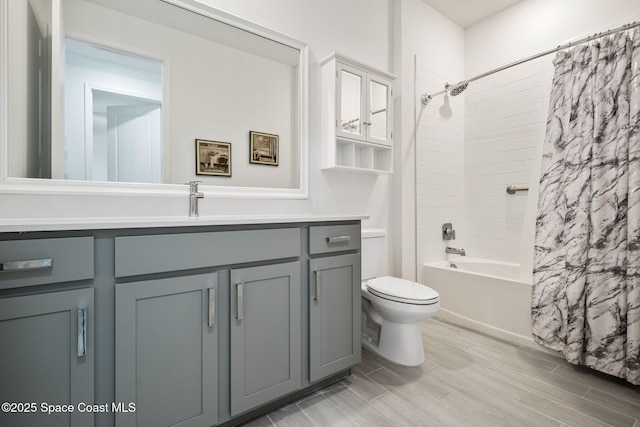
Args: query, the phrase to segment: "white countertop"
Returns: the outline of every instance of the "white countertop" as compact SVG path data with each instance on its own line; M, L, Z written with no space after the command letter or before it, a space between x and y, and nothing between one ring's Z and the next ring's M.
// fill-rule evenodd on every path
M0 232L66 231L77 230L117 229L146 228L181 227L201 226L277 224L334 221L345 221L366 219L369 217L360 215L310 214L298 214L294 215L237 215L203 216L192 219L186 216L174 217L164 217L160 216L142 217L50 218L4 219L0 219Z

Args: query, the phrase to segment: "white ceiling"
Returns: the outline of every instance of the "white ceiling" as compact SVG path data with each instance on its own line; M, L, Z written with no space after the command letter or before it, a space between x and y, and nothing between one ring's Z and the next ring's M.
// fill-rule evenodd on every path
M520 1L521 0L422 0L426 3L459 25L465 28L483 20L492 15Z

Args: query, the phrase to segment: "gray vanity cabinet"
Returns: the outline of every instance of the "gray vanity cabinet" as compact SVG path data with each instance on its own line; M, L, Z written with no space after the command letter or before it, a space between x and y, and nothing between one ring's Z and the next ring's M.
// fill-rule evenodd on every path
M301 305L300 228L283 228L121 236L115 237L115 402L135 402L135 413L116 413L116 425L145 427L174 426L211 426L301 388Z
M0 426L94 426L93 413L82 412L78 405L92 405L94 401L94 364L95 360L94 309L94 290L91 286L94 275L94 240L92 236L49 238L26 238L22 236L11 235L0 240L0 403L8 402L13 405L9 409L29 413L0 412ZM53 414L48 414L49 405L68 405L55 407Z
M301 388L301 352L300 261L292 262L231 270L231 389L231 415L234 416Z
M93 404L94 382L93 288L80 289L4 298L0 300L0 402L9 402L20 406L13 406L17 413L0 412L0 426L94 426L94 414L78 411L79 404ZM73 405L73 413L61 406L52 414L43 411L43 403L50 405Z
M310 260L310 314L310 380L313 382L351 367L359 362L361 357L360 334L360 281L359 254L349 254Z
M38 232L22 235L0 233L0 403L37 404L34 414L0 413L0 426L130 426L141 427L238 425L342 377L360 358L360 221L323 221L319 223L194 226L170 228ZM43 413L40 404L73 405L73 412L66 410L49 415Z
M314 382L351 367L361 361L360 326L361 313L360 268L360 224L354 225L322 226L310 227L310 254L312 258L309 262L309 370L310 381Z
M121 284L116 285L116 338L115 347L116 377L116 402L123 404L133 411L116 413L116 426L199 426L206 427L216 424L218 420L217 372L217 341L218 329L216 314L217 272ZM126 406L130 403L135 403L135 410Z

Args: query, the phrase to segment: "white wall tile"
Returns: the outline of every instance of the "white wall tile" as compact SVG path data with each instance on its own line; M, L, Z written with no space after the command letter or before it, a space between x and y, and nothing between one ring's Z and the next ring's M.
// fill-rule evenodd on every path
M456 101L449 117L445 119L438 117L437 108L430 109L430 116L421 118L417 133L418 149L418 239L423 245L418 260L434 256L438 259L444 259L444 253L437 252L442 246L439 221L453 222L457 235L455 246L465 245L469 256L518 262L521 248L520 243L527 197L525 192L509 196L506 191L507 185L529 185L537 148L544 137L552 72L549 61L537 60L493 75L487 78L472 82L463 94L449 101ZM426 84L428 79L442 80L439 72L429 72L426 67L419 67L417 73L425 72L419 79ZM440 106L443 102L434 100L430 106ZM429 233L427 238L419 233Z

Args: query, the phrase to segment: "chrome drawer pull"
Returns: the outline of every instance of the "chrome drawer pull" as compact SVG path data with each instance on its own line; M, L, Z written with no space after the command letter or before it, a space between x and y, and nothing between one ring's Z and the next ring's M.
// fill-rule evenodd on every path
M0 263L0 271L18 271L35 270L42 269L51 268L53 264L53 258L47 259L32 260L16 261L12 261Z
M78 326L77 333L78 331L77 344L77 356L80 357L86 356L86 309L82 308L77 310L77 322Z
M327 237L325 241L329 244L343 243L347 243L350 241L351 237L352 236L346 235L342 236Z
M209 291L208 296L208 326L212 328L215 324L215 307L216 305L215 300L215 296L216 290L212 288L212 289L207 290Z
M321 301L320 300L320 271L315 271L315 295L314 300L317 302Z
M236 285L237 297L237 309L236 316L237 320L243 320L243 285L244 284L240 283Z

